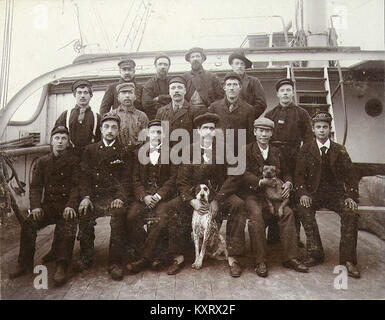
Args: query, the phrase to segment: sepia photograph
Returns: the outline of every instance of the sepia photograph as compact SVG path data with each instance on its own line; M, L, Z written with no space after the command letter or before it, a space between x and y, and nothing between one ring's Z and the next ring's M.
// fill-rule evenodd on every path
M231 317L241 315L242 301L271 300L385 300L385 5L383 0L17 0L0 0L1 72L0 91L0 300L119 300L140 302L131 305L147 318L191 318L220 315Z

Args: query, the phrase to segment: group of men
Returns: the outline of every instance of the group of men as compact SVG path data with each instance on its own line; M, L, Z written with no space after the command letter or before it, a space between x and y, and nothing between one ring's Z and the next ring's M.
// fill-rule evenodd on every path
M121 280L125 273L136 273L149 267L157 268L164 263L165 251L169 257L167 273L173 276L183 268L185 255L190 239L192 210L205 214L210 210L218 221L227 220L226 229L229 271L232 277L240 277L243 268L239 258L244 254L245 244L244 228L248 218L252 253L255 257L255 272L262 277L268 276L265 227L275 228L284 249L283 265L299 272L308 272L308 268L323 262L324 256L314 211L322 207L328 207L341 215L340 263L346 265L350 276L359 277L356 254L358 216L355 212L358 194L349 156L344 147L330 140L331 116L326 112L317 113L312 119L306 111L293 103L293 83L289 78L277 81L276 88L279 105L262 116L266 109L266 101L263 88L259 80L246 74L245 70L253 65L242 52L235 52L229 56L229 63L234 72L226 73L222 86L216 75L203 69L202 64L207 58L202 48L191 48L184 57L191 65L191 70L182 76L168 77L171 59L163 53L154 58L156 73L142 88L135 80L135 62L130 58L119 63L121 78L119 82L108 87L102 101L99 114L92 111L89 105L93 92L91 83L85 80L76 81L72 87L77 106L60 114L51 133L51 153L37 160L30 186L30 212L22 224L18 265L11 279L32 271L37 231L49 224L56 224L52 248L42 261L56 261L55 284L62 285L67 281L76 234L80 244L80 256L72 264L72 270L80 272L91 267L93 261L96 218L106 215L111 215L111 228L108 270L113 280ZM291 200L279 218L268 211L263 189L274 184L262 176L263 165L274 165L283 181L282 198ZM221 145L239 155L244 152L245 170L238 174L227 174L233 164L216 159ZM215 197L209 204L195 198L194 187L203 183L210 187ZM307 258L302 262L299 258L299 220L303 225L306 235ZM187 152L191 161L177 163L169 149L182 143L181 153ZM174 141L167 132L171 133L177 129L184 130L191 138L187 144L181 139ZM228 128L234 130L233 141L226 133ZM198 162L193 162L194 150L198 150ZM199 139L192 141L195 129ZM127 261L127 252L134 252ZM225 134L217 136L220 128Z

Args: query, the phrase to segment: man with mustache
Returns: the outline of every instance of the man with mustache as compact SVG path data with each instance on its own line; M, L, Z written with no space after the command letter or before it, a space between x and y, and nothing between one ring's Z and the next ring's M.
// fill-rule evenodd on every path
M80 256L73 266L74 271L82 271L88 268L92 265L94 252L94 241L95 237L94 228L96 218L106 215L111 215L110 225L111 229L109 252L109 265L108 270L112 279L117 280L121 280L124 274L122 263L123 255L125 248L125 221L127 205L132 198L129 185L132 164L122 145L117 139L121 122L119 117L111 112L104 115L101 121L101 125L102 141L88 146L83 153L81 164L81 172L79 182L79 192L81 200L79 207L80 220L79 225Z
M146 131L149 120L147 116L144 112L137 109L134 104L136 100L135 90L136 86L133 81L118 84L116 87L118 99L120 104L118 108L111 111L113 114L118 115L121 121L120 126L119 137L118 135L119 140L127 151L132 151L146 139Z
M294 104L294 84L291 79L285 78L279 80L275 86L279 103L276 107L266 113L264 117L271 119L275 125L270 144L279 148L286 161L290 175L293 177L294 175L296 160L301 144L313 140L313 135L310 116L306 110ZM277 224L270 224L268 234L269 242L275 242L279 241L278 228ZM303 247L303 245L300 241L300 222L296 214L296 228L299 245Z
M187 52L184 59L191 64L191 71L185 73L184 76L187 82L186 93L186 98L192 106L198 106L202 111L202 113L207 112L207 108L215 101L221 99L224 95L222 87L219 80L216 75L203 69L202 63L206 60L206 56L202 48L194 47Z
M65 126L69 129L70 139L70 143L75 154L80 157L86 145L100 141L101 137L100 130L100 124L101 116L92 110L89 104L93 95L91 82L84 80L78 80L72 84L72 90L76 103L75 107L70 110L64 111L58 118L55 123L55 126Z
M56 271L53 279L56 286L63 285L67 280L68 268L72 258L72 254L77 228L77 208L79 201L78 187L79 165L79 159L73 153L68 151L69 141L69 134L67 128L63 126L55 126L51 133L51 150L50 154L40 157L34 166L32 180L30 186L30 212L28 216L22 224L20 240L20 249L17 268L9 277L12 279L32 272L33 267L37 232L48 225L55 224L55 235L56 239L55 246L55 255L52 259L56 261Z
M168 81L168 71L170 67L171 63L170 58L165 54L160 54L155 57L154 63L156 70L157 74L153 77L148 80L144 86L143 90L142 101L143 109L149 118L149 120L153 120L159 108L171 102L171 98L169 94Z
M134 60L128 58L128 59L123 60L118 63L119 68L120 78L118 82L114 83L108 87L106 91L102 100L99 112L103 115L111 110L118 108L120 104L117 93L116 87L120 84L128 82L133 82L135 85L135 94L136 98L135 103L135 107L141 110L142 108L141 101L142 103L142 86L135 82L135 70L136 64Z
M250 76L244 71L252 67L252 62L246 58L243 51L238 51L233 53L229 56L228 61L233 71L241 77L242 81L242 87L240 95L240 98L249 104L255 107L257 111L256 114L256 119L265 111L266 107L266 100L264 90L258 78Z

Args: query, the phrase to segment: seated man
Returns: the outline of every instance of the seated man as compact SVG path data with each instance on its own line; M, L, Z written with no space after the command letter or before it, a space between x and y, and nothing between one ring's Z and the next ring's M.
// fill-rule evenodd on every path
M282 198L288 199L292 188L291 178L279 149L269 145L269 141L273 133L274 126L274 122L269 119L261 117L254 121L254 134L256 137L256 141L246 146L246 171L242 177L245 189L243 193L246 197L246 205L250 213L249 228L250 238L252 251L255 258L255 270L258 276L265 277L269 274L266 262L266 243L265 230L268 225L277 219L267 210L267 205L263 189L266 186L272 186L273 181L262 177L262 170L265 165L274 165L284 181L282 193ZM298 247L295 228L293 211L286 205L284 208L282 216L278 218L278 223L281 240L284 251L283 266L294 269L299 272L307 272L309 269L298 260Z
M72 258L72 252L77 228L76 211L79 201L77 181L78 173L79 159L72 154L67 148L69 147L69 133L66 127L62 126L55 126L51 133L51 150L50 154L39 158L34 168L30 189L30 212L28 216L22 224L20 243L20 249L17 269L10 276L11 279L18 277L28 272L32 272L34 262L35 244L37 231L51 224L56 224L55 232L56 244L56 271L54 277L54 281L55 285L63 285L67 280L67 270Z
M91 266L94 252L94 227L96 218L109 214L111 215L110 225L111 229L109 252L109 272L113 280L120 280L123 278L122 257L124 250L125 225L126 207L131 195L128 183L130 175L130 170L131 164L127 159L127 155L123 150L122 146L117 139L120 125L120 118L116 115L108 113L103 116L101 124L102 141L91 145L87 146L83 154L81 164L81 172L79 184L79 188L80 196L82 200L79 206L79 213L82 214L79 224L80 258L74 266L75 271L81 271Z
M167 225L170 218L170 214L169 205L172 204L172 198L176 196L176 192L175 181L177 173L177 167L168 162L166 163L162 162L162 158L164 133L161 125L161 121L157 120L151 120L148 126L148 142L141 147L136 153L133 172L133 182L134 194L137 201L131 205L127 216L127 227L129 236L134 236L138 233L135 229L143 227L144 219L150 215L154 215L155 221L148 230L148 234L144 244L144 248L140 259L127 265L127 270L131 273L136 273L149 266L154 257L155 250L159 244L162 232L167 230ZM153 260L153 267L155 268L162 262L157 259Z
M194 209L204 214L210 209L215 217L217 212L227 215L227 237L228 261L230 269L230 275L233 277L239 277L242 272L242 268L238 258L244 252L244 230L247 212L245 206L244 201L234 194L239 183L236 180L241 176L231 176L227 177L226 165L222 162L217 160L217 146L215 142L215 128L220 119L218 115L210 113L206 113L195 117L194 124L200 137L199 141L188 146L193 159L199 159L199 163L192 162L180 165L176 182L178 191L180 195L176 199L174 209L182 215L181 220L190 228L183 233L184 238L190 237L191 231L192 213ZM213 190L217 190L214 200L210 203L210 207L196 199L192 189L201 183L211 185ZM175 257L173 262L169 268L168 274L175 274L183 267L184 261L183 250L178 243L173 246Z
M309 267L322 263L324 259L324 254L321 240L315 216L317 210L321 208L327 208L336 212L341 218L340 264L346 266L349 277L360 278L360 273L357 267L357 256L356 249L357 245L358 221L357 205L358 195L358 185L354 175L352 163L345 147L330 140L331 123L332 117L328 112L319 112L312 117L312 125L316 140L303 145L298 156L295 174L296 195L299 199L298 213L304 228L307 238L307 248L308 258L303 262Z

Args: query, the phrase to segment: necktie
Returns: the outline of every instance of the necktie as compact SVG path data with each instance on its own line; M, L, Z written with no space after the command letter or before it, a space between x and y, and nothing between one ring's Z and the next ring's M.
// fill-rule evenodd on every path
M86 109L84 109L80 108L79 113L78 119L79 123L82 123L84 119L85 115L85 113Z
M326 155L327 146L326 148L326 146L322 146L320 149L322 154L321 156L323 161Z
M229 108L229 112L231 113L234 109L235 107L232 103Z

